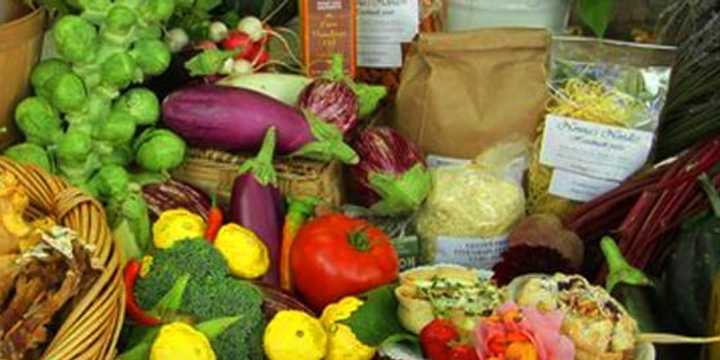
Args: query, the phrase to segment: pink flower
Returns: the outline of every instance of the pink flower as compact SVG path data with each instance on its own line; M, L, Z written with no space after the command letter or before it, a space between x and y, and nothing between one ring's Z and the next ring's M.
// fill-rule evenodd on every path
M521 308L511 302L498 308L493 316L480 319L475 331L476 347L477 353L480 360L573 360L575 355L574 343L560 332L563 319L563 314L559 311L543 313L534 308L525 307Z

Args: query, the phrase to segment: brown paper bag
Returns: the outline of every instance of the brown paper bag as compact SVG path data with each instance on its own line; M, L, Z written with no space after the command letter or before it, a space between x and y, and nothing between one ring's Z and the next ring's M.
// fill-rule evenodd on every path
M547 101L546 71L551 36L543 29L486 29L476 31L453 33L436 33L422 34L414 45L404 69L396 102L396 112L392 119L393 125L403 134L417 143L429 155L462 158L472 158L510 134L521 134L533 139Z

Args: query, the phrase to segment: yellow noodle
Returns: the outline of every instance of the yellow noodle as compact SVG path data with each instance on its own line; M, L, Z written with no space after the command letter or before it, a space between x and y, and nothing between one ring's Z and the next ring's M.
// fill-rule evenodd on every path
M631 123L639 105L638 101L619 91L613 89L609 89L600 82L586 80L579 78L574 78L567 81L562 89L555 91L547 107L547 113L550 114L612 126L631 128ZM528 182L528 213L551 213L563 217L573 210L577 203L548 193L553 169L540 164L540 154L542 147L542 140L544 125L544 120L538 128L538 133L529 167Z

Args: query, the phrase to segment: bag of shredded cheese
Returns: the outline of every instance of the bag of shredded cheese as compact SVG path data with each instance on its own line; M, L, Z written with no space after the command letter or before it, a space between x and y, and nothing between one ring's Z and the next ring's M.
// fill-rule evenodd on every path
M529 156L529 140L520 138L498 144L482 154L473 162L465 165L447 166L432 169L433 186L425 203L418 213L416 229L421 241L423 262L429 264L447 263L482 269L491 269L508 245L507 239L511 230L525 214L525 198L522 186L522 174L526 169Z

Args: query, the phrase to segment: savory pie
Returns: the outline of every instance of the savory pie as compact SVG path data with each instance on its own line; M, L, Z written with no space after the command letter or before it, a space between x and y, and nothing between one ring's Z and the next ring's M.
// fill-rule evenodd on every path
M616 300L602 288L591 285L585 278L577 275L557 274L553 276L537 275L525 276L517 279L507 287L508 294L519 306L533 306L545 311L562 310L565 314L561 331L572 339L576 348L576 359L581 360L599 359L604 360L617 360L632 359L638 331L637 323Z
M438 317L449 319L461 330L472 331L478 318L491 314L496 307L502 304L503 298L501 290L487 280L481 278L476 270L452 265L440 265L429 267L423 267L407 271L400 275L400 283L395 292L399 303L398 314L401 324L408 330L418 335L424 327L433 320Z

